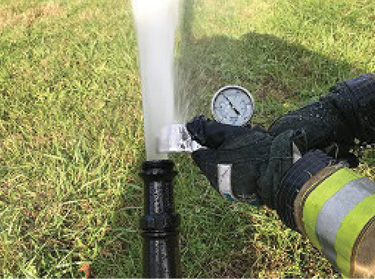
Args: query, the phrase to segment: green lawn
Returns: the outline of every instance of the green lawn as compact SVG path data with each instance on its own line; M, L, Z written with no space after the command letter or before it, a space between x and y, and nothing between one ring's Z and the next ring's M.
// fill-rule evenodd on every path
M141 240L138 230L138 217L141 213L142 199L142 182L137 173L145 157L142 123L140 80L137 61L137 44L132 18L130 0L28 0L0 0L0 277L82 277L78 270L82 262L90 262L96 277L141 277ZM375 1L368 0L186 0L186 10L178 41L177 61L178 69L178 90L181 103L191 102L185 120L197 113L207 113L211 97L215 90L226 84L238 84L248 88L255 96L257 108L254 122L267 126L278 116L316 99L338 80L375 70ZM275 213L264 208L254 208L244 204L225 202L213 191L187 154L172 155L179 172L175 185L177 209L182 216L181 247L184 277L338 277L332 267L304 238L282 225ZM361 173L374 177L375 153L366 152L366 163L358 168Z

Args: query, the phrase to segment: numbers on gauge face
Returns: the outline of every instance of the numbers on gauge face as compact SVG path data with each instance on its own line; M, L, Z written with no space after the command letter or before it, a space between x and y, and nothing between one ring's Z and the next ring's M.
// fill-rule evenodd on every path
M212 102L212 112L215 120L223 124L227 124L237 126L242 126L246 124L251 118L253 114L254 110L254 103L251 94L245 89L241 87L235 86L228 86L219 90L215 95Z

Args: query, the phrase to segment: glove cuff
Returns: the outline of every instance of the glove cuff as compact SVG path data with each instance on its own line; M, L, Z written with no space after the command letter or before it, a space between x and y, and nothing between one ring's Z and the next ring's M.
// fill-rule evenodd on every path
M294 201L302 186L314 175L324 168L332 163L333 159L320 150L315 150L306 154L294 164L284 176L276 194L276 209L280 218L284 224L297 231L297 225L294 216Z

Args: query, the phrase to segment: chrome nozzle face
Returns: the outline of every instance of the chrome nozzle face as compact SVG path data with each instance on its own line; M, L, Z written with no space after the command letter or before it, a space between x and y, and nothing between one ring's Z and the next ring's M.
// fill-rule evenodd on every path
M182 124L172 124L172 125L164 127L158 142L158 153L183 152L192 152L203 147L192 139L189 133L186 128L186 126Z

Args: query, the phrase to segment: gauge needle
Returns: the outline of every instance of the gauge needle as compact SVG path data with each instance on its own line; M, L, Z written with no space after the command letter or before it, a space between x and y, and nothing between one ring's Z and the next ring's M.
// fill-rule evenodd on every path
M231 107L235 112L237 115L240 115L240 113L234 106L228 97L224 94L223 93L224 98L228 101Z

